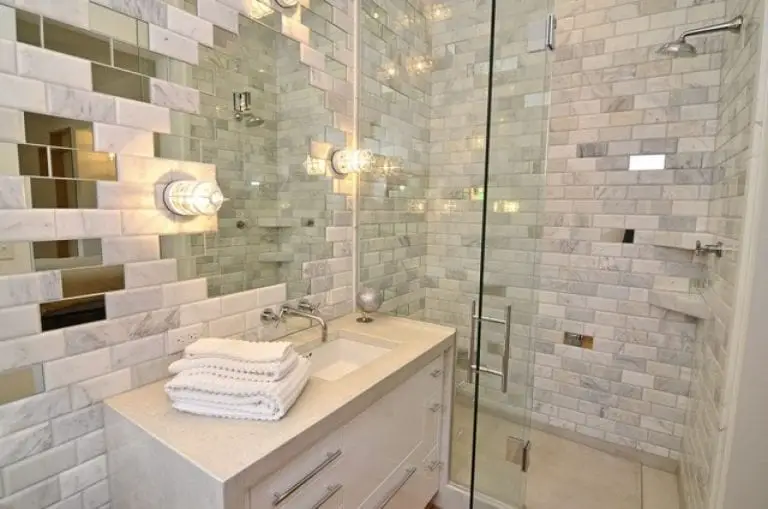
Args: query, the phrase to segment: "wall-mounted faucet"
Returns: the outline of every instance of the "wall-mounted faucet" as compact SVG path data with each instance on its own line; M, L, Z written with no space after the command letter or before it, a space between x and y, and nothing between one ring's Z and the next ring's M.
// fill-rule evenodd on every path
M265 309L261 314L261 320L263 324L268 324L272 323L276 326L285 321L285 317L288 315L303 317L318 323L321 327L322 334L321 337L322 342L327 342L328 334L328 328L327 323L323 317L319 315L319 304L312 304L308 299L301 299L296 307L286 304L282 305L278 313L271 309Z

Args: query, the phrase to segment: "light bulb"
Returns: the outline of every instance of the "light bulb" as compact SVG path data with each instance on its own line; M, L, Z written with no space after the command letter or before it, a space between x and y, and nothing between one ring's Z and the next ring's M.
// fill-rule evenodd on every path
M183 216L197 216L201 215L210 216L216 215L225 200L219 186L214 182L202 182L190 180L170 182L166 187L163 194L164 201L167 207L172 213Z
M349 150L345 149L336 151L332 154L331 163L332 169L340 176L345 176L350 173L358 173L362 171L366 171L370 169L373 159L373 153L369 150Z

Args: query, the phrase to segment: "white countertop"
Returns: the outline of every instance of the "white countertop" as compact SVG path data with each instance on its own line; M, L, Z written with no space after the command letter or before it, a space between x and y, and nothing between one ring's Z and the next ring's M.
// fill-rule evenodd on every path
M104 404L220 482L225 483L234 479L249 483L280 467L310 444L338 428L409 377L451 346L455 339L455 329L386 315L374 315L375 322L361 325L355 321L356 315L348 315L329 323L329 336L341 330L381 337L399 345L370 364L338 380L330 381L312 378L298 400L282 420L274 422L245 421L214 418L185 414L172 408L163 388L165 380L108 399ZM301 352L319 342L319 328L313 328L284 338L295 343Z

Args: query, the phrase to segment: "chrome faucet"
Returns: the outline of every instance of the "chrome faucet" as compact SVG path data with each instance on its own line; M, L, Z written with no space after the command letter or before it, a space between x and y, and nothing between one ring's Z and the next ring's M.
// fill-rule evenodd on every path
M321 327L322 334L321 339L323 343L327 342L328 336L328 329L327 322L320 315L318 311L320 306L316 305L305 299L299 300L298 307L293 307L287 304L281 306L278 316L278 320L282 320L285 315L292 315L306 318L312 321L316 321Z

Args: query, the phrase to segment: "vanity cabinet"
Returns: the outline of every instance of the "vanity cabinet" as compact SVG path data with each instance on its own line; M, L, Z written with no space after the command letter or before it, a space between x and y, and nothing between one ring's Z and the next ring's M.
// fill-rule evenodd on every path
M246 509L338 509L422 509L439 490L441 464L440 441L445 412L444 391L446 360L441 355L342 427L324 438L269 477L250 489Z

